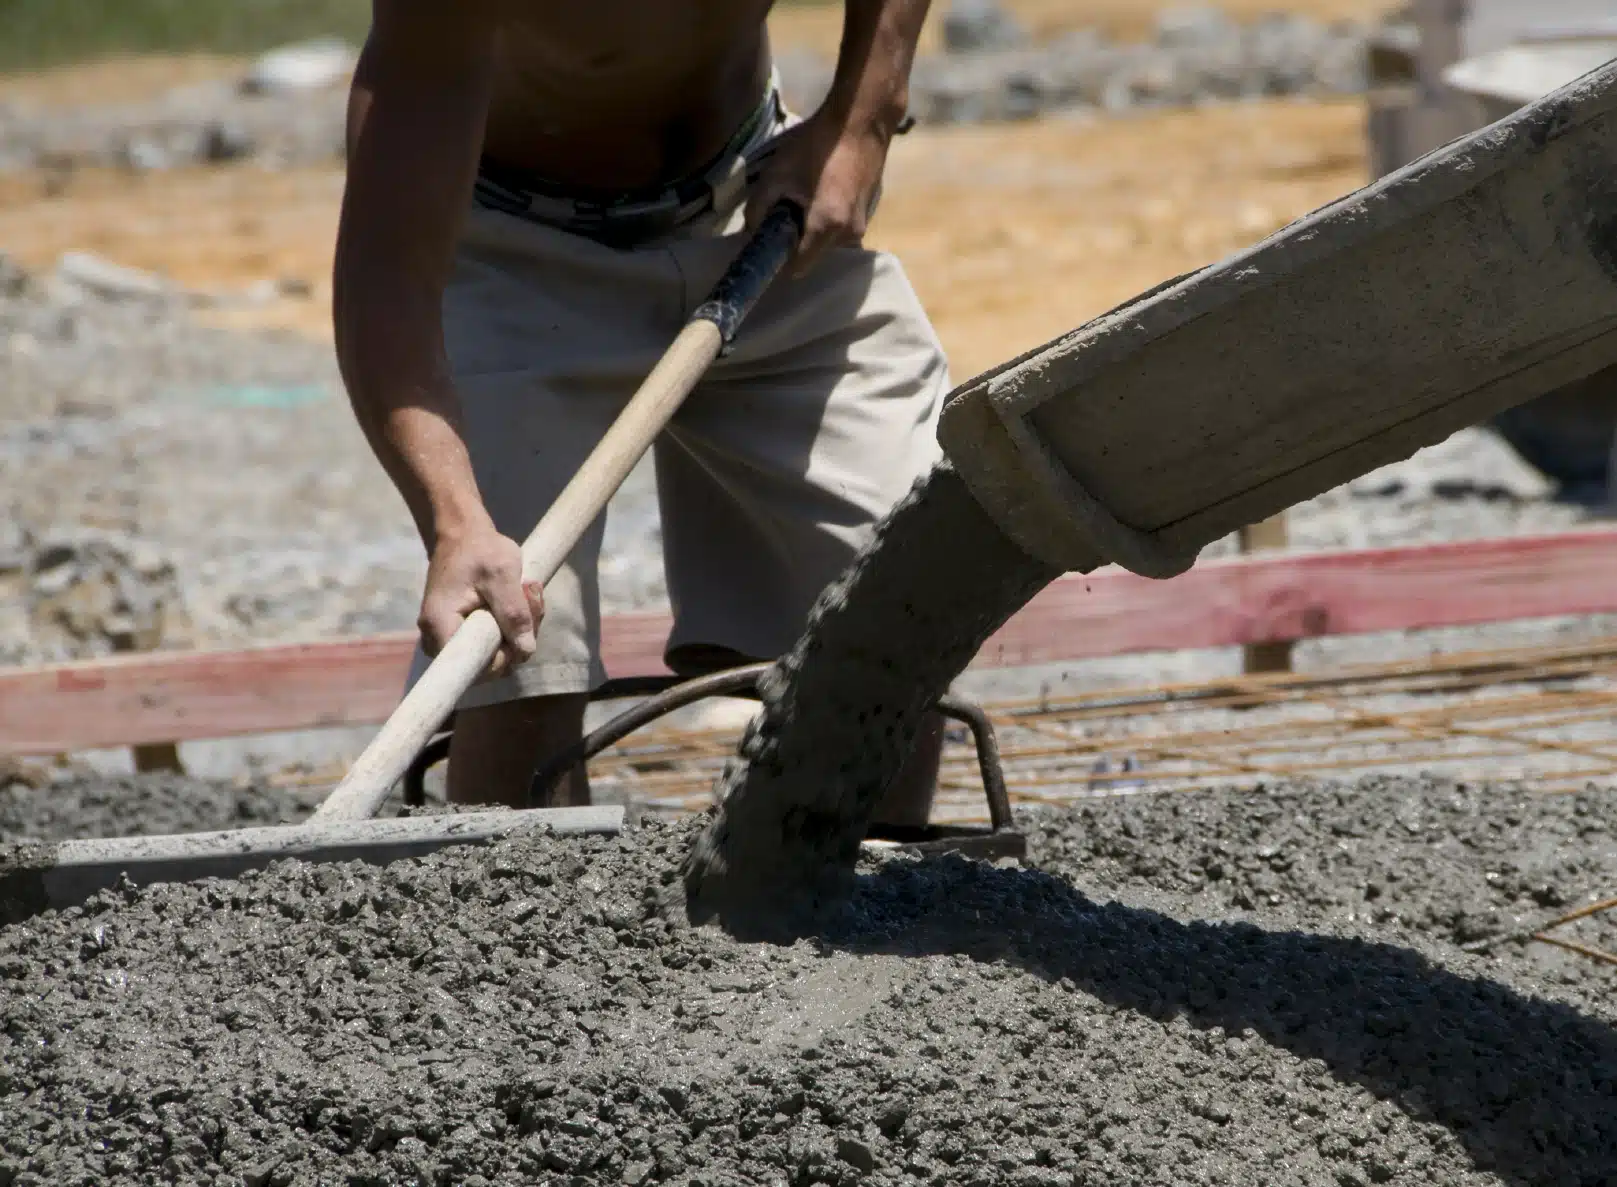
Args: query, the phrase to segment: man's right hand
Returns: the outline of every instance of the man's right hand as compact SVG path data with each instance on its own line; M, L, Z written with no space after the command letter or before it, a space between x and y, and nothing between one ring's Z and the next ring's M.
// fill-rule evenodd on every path
M532 655L536 645L536 628L543 615L543 593L538 583L525 584L522 580L521 546L489 526L438 538L432 550L418 625L425 652L435 657L470 613L487 607L500 627L504 641L491 664L488 675L498 676Z

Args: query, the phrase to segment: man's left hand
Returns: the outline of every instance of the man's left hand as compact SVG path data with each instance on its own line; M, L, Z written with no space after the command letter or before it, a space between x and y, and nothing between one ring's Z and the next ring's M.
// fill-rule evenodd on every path
M790 198L804 210L804 231L790 269L794 276L801 276L830 248L860 245L873 209L887 157L888 139L874 127L849 127L825 108L777 137L751 190L746 213L748 229L755 228L778 199Z

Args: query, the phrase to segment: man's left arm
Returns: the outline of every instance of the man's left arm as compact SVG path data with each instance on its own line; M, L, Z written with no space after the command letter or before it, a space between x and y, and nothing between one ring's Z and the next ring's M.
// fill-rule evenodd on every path
M793 270L800 275L828 248L861 243L885 166L888 148L907 112L911 69L930 0L847 0L842 40L834 79L821 107L798 127L782 135L749 202L749 222L755 223L779 197L796 200L805 210L805 229Z

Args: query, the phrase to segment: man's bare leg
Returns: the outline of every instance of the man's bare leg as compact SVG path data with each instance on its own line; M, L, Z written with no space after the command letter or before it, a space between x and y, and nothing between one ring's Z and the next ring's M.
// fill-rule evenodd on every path
M928 714L910 757L874 813L873 824L913 828L924 827L929 821L934 801L945 731L944 717L936 711Z
M448 800L455 805L501 805L514 808L528 808L528 790L539 763L582 738L587 695L581 693L526 699L457 712L450 750L448 774ZM591 801L587 773L581 764L557 782L535 807L586 806Z

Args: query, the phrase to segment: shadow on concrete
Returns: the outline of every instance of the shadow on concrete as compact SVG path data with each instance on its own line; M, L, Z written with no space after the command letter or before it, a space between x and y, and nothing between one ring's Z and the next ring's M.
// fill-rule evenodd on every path
M853 896L813 930L815 938L837 950L866 954L963 955L979 961L1009 963L1112 1004L1164 1021L1181 1016L1198 1028L1249 1029L1270 1045L1325 1064L1339 1080L1358 1084L1419 1120L1437 1122L1454 1134L1477 1165L1521 1185L1617 1183L1617 1028L1568 1006L1533 998L1491 980L1460 975L1398 945L1294 931L1272 931L1246 923L1182 922L1154 911L1093 901L1059 878L1029 870L1004 870L947 856L927 863L896 863L859 879Z

